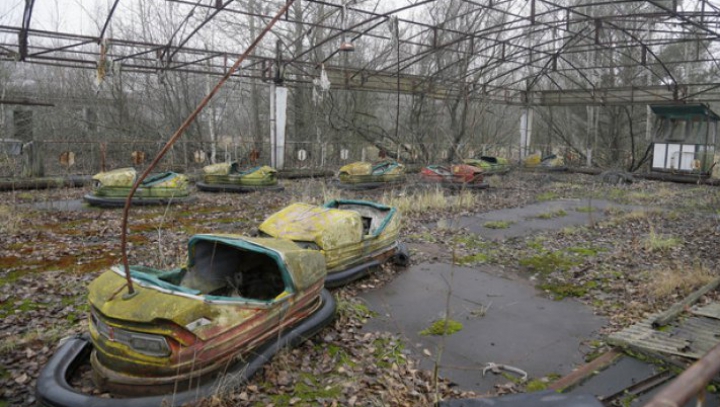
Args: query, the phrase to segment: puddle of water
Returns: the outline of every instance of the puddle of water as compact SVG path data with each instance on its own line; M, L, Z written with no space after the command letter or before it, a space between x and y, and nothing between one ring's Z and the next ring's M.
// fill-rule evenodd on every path
M489 373L483 377L482 370L488 362L510 365L527 371L530 377L541 377L551 373L568 374L574 366L583 362L580 350L583 340L594 337L594 333L604 324L603 319L594 315L590 309L572 300L554 301L538 296L537 290L525 281L516 281L496 276L478 269L440 264L423 264L413 267L382 288L362 295L370 308L380 315L366 325L365 330L383 330L397 333L405 337L407 345L420 360L422 368L433 369L442 337L420 335L432 322L445 316L448 293L450 293L450 317L464 325L462 330L445 338L444 349L440 363L440 374L464 388L481 392L491 390L495 384L508 382L508 378ZM433 356L429 357L423 353L424 348L430 350Z
M465 216L450 220L442 220L437 223L446 228L457 229L464 228L473 233L479 234L488 239L501 240L514 237L526 236L534 233L551 230L559 230L566 227L590 225L606 218L604 211L610 207L626 210L641 209L637 206L621 205L604 200L587 200L564 200L550 201L533 204L522 207L493 211L472 216ZM507 228L495 229L484 226L489 222L507 222ZM553 214L561 215L556 217L542 218ZM594 209L590 212L586 211L590 208Z

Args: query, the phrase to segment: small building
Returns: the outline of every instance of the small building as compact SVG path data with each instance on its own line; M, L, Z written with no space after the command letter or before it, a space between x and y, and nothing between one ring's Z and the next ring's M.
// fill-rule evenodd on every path
M718 122L720 117L705 104L694 104L690 105L662 105L650 106L655 116L653 139L652 171L705 175L709 175L713 165Z

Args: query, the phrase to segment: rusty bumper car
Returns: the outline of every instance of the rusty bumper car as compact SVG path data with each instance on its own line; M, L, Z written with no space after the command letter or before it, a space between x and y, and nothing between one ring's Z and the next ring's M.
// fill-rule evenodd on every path
M334 200L322 206L317 206L301 203L292 204L267 218L259 227L260 235L289 239L304 247L315 250L324 255L328 271L325 287L337 287L366 276L372 268L379 266L384 262L390 260L401 266L407 265L409 261L408 249L399 240L400 216L395 208L368 201L352 200Z
M550 154L546 156L542 156L536 153L526 157L523 161L523 167L530 170L555 172L566 171L569 169L565 166L563 157L555 154Z
M241 169L237 162L229 162L210 165L203 168L203 181L196 184L199 190L209 192L233 192L242 193L258 191L282 191L284 188L278 184L277 172L274 168L267 166L259 166L247 169Z
M316 333L333 319L335 308L335 300L323 287L326 272L324 256L317 251L304 249L290 240L269 238L249 238L233 235L196 235L189 241L189 261L185 267L172 270L160 270L136 266L129 268L136 291L128 296L123 267L114 267L100 275L89 287L90 314L89 335L71 338L60 347L42 371L37 381L37 397L42 405L59 407L122 406L177 406L234 389L241 385L281 348L298 344ZM69 379L80 365L92 365L93 378L98 388L120 398L101 398L83 393L69 384Z
M355 190L372 189L400 184L405 181L405 166L393 160L385 160L376 163L364 162L357 162L346 165L340 168L338 175L339 180L338 187L344 189Z
M462 161L466 164L481 168L486 176L500 174L504 174L510 171L512 168L507 158L491 156L477 156L479 157L465 159Z
M185 175L172 172L166 172L151 175L142 182L132 198L132 205L162 205L174 203L186 203L194 201L194 197L191 198L188 183L188 179ZM84 200L92 206L105 207L123 207L137 176L135 168L122 168L106 172L99 173L93 176L96 186L93 192L84 196Z
M450 165L452 166L436 165L431 165L422 169L420 173L421 179L427 183L438 183L444 187L451 189L486 189L490 185L484 181L483 169L477 167L465 164Z

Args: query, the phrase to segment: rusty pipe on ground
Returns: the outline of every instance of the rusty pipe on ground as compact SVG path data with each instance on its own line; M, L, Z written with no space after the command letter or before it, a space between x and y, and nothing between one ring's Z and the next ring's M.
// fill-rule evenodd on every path
M701 358L687 369L667 386L660 391L645 407L679 407L683 406L696 395L702 392L706 386L720 370L720 342Z
M128 296L132 296L135 293L130 273L127 254L127 227L129 211L133 197L142 182L165 155L170 148L184 132L229 78L238 69L240 65L257 46L262 39L289 8L293 4L295 0L287 0L285 4L263 30L214 87L204 98L170 138L145 171L137 178L130 191L124 205L121 229L121 245L122 261L127 282L128 290Z

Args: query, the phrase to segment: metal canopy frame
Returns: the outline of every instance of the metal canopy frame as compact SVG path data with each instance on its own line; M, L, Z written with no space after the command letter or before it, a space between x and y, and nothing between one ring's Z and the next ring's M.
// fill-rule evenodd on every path
M288 11L273 30L277 38L286 39L281 62L287 69L286 83L293 87L311 83L323 65L334 87L356 90L427 95L436 98L469 98L507 104L548 106L694 103L720 101L720 19L720 0L681 1L677 0L458 0L452 1L418 0L394 9L376 10L377 1L303 0L301 20ZM165 4L174 4L185 16L165 42L139 41L131 37L106 35L120 0L115 0L97 37L32 29L32 13L35 0L26 0L22 20L15 25L0 25L0 60L98 70L115 66L125 72L154 74L171 71L222 76L239 56L237 42L209 49L202 46L199 34L253 19L266 22L272 17L265 12L248 9L248 2L229 0L165 0ZM269 53L251 55L231 80L266 80L276 58ZM364 65L354 65L355 58L340 57L337 45L347 35L363 53ZM452 4L463 14L441 17L444 10ZM388 30L388 20L396 21L399 34L397 38ZM617 79L620 69L634 70L631 78ZM341 24L342 15L347 13L347 23ZM281 5L285 1L277 0L270 6ZM467 20L478 24L462 26Z

